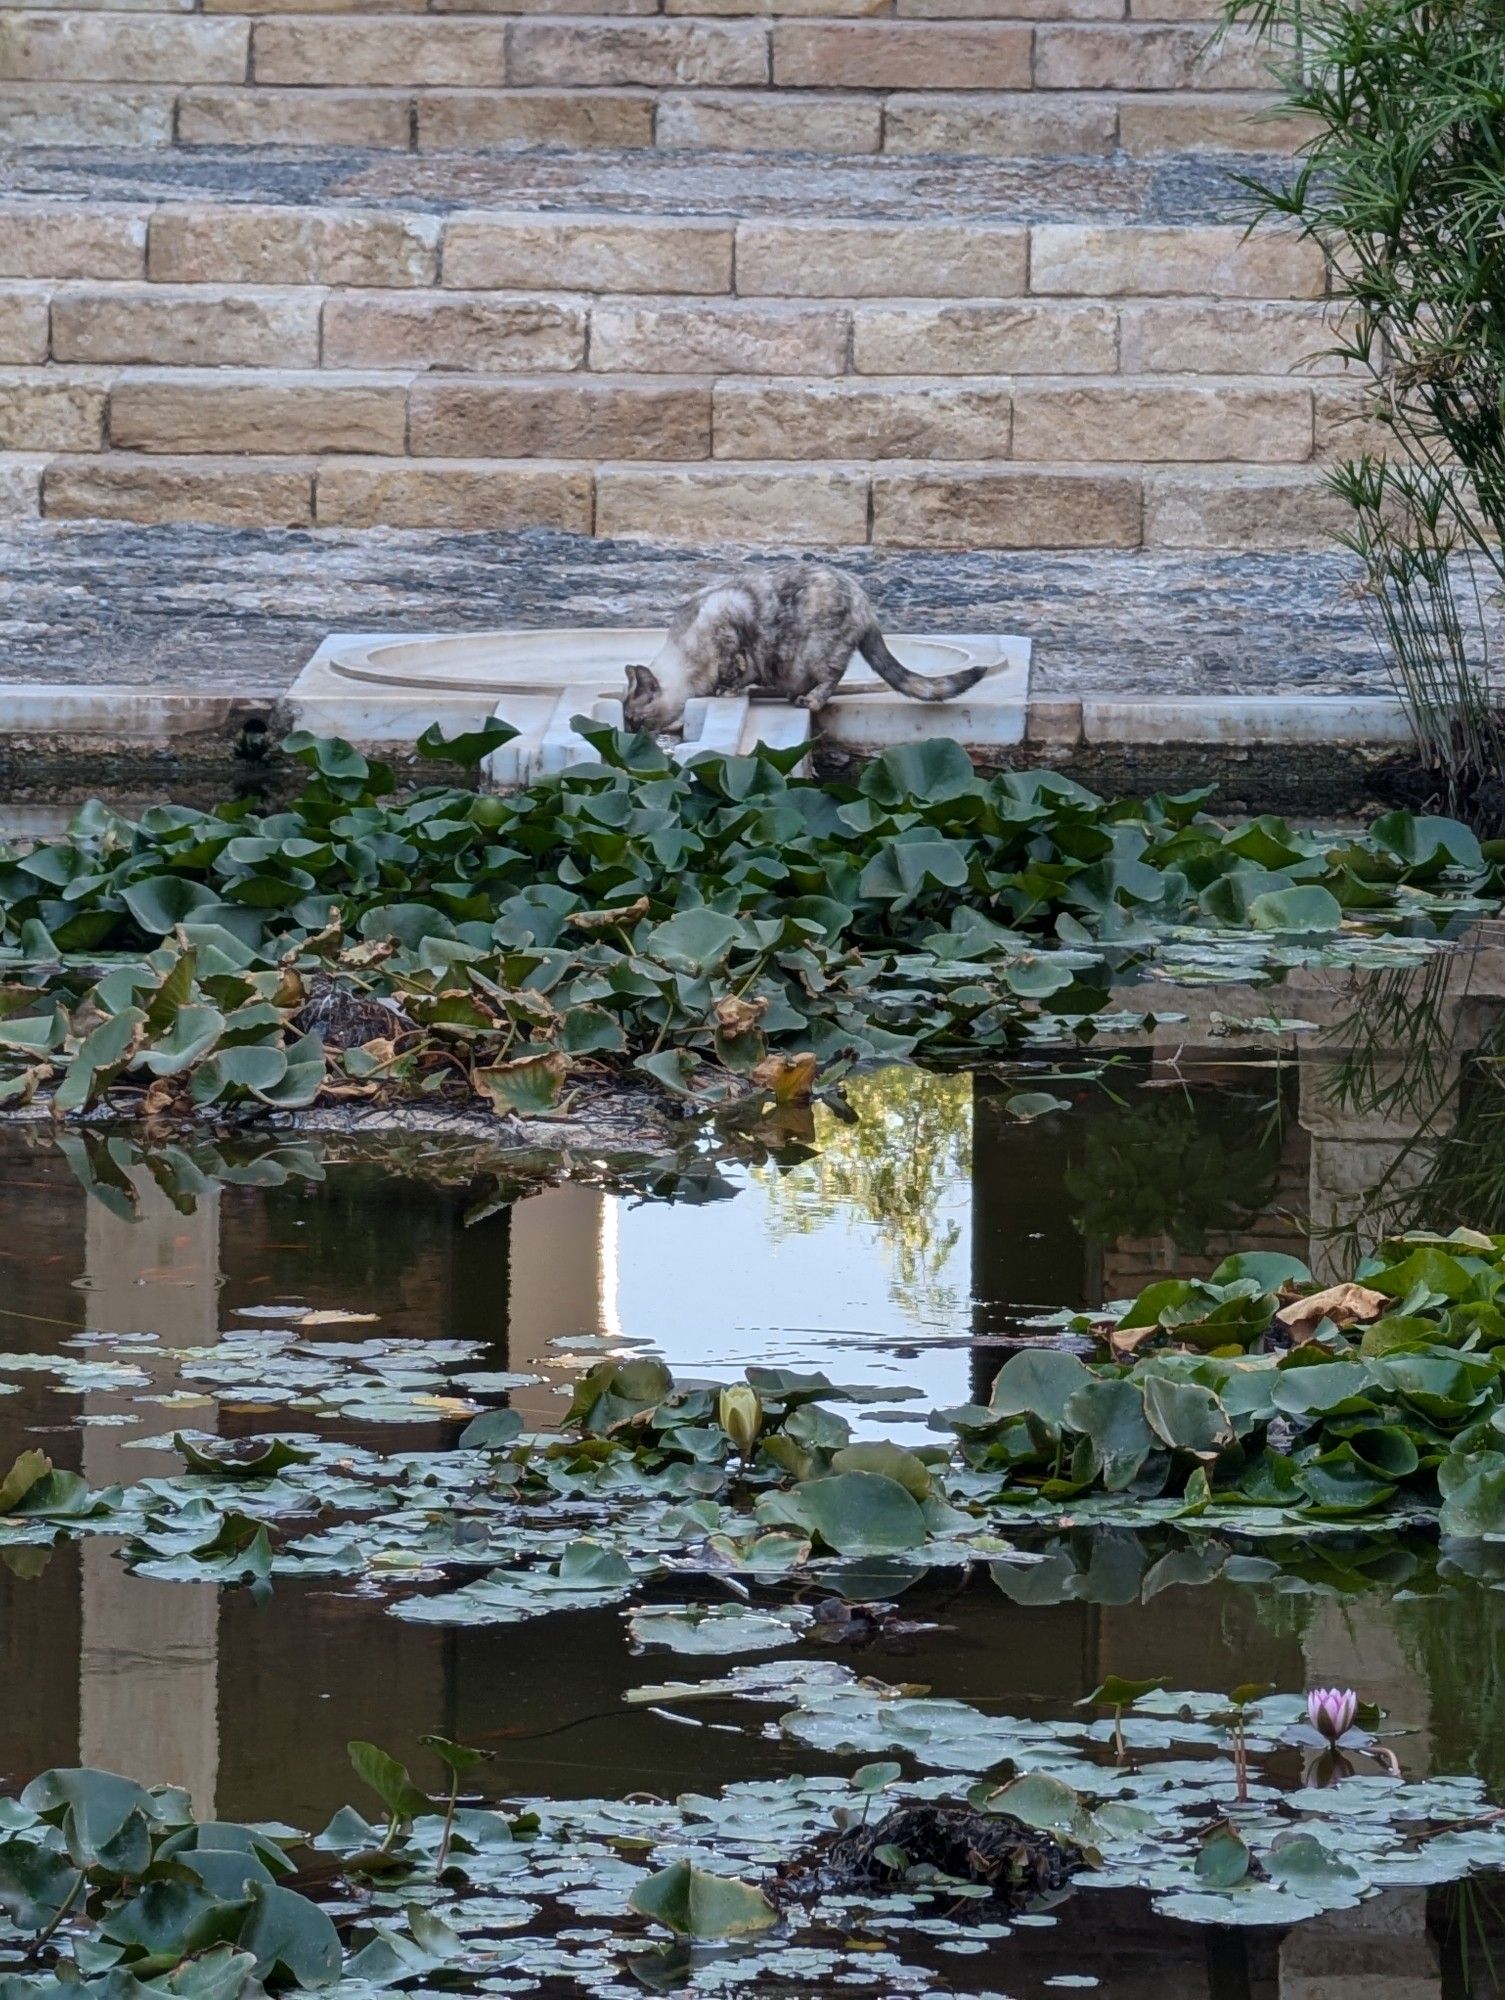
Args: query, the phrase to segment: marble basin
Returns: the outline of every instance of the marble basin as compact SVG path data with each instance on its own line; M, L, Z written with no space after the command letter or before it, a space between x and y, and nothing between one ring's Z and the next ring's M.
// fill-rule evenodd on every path
M577 715L619 725L626 664L650 659L664 640L665 628L627 627L497 631L459 635L334 634L322 643L288 696L295 725L378 748L408 743L436 720L448 733L498 714L520 733L488 761L487 778L496 785L518 784L593 755L571 725ZM1022 741L1028 685L1029 641L1003 634L892 634L889 643L898 657L915 672L940 676L981 662L986 676L957 701L929 704L898 696L861 659L855 659L833 702L814 719L815 735L855 752L874 753L894 743L943 734L982 746ZM723 696L690 703L679 754L687 757L710 749L745 752L759 742L789 747L811 740L810 714L776 699Z

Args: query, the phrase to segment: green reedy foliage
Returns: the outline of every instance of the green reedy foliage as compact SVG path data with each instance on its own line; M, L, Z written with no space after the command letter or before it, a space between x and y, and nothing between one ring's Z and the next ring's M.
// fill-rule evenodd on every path
M1500 0L1231 0L1230 17L1271 31L1284 56L1284 103L1316 125L1293 179L1249 182L1264 217L1294 224L1329 253L1339 307L1332 350L1373 386L1375 414L1396 440L1394 452L1366 453L1335 469L1331 482L1353 511L1345 541L1365 563L1368 604L1426 750L1458 796L1501 768L1505 740L1489 675L1487 613L1505 574L1505 11Z

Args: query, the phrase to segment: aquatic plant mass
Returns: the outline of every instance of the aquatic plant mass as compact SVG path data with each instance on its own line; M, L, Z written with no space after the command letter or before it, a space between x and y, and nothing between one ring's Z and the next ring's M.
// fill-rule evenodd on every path
M864 1674L811 1644L834 1620L803 1588L819 1580L852 1618L891 1619L881 1599L928 1566L986 1561L1005 1594L1038 1605L1075 1595L1123 1602L1133 1540L1111 1524L1140 1516L1149 1488L1182 1488L1163 1522L1181 1537L1128 1587L1277 1573L1278 1562L1232 1552L1252 1532L1350 1537L1307 1588L1394 1586L1394 1543L1367 1581L1349 1515L1299 1479L1332 1455L1331 1423L1363 1464L1388 1466L1397 1506L1438 1518L1453 1554L1505 1530L1490 1508L1505 1458L1487 1447L1503 1400L1481 1309L1505 1276L1505 1242L1464 1233L1390 1243L1346 1286L1317 1289L1291 1259L1222 1276L1206 1288L1241 1302L1240 1333L1200 1350L1202 1320L1173 1315L1168 1292L1092 1325L1103 1344L1134 1335L1144 1358L1087 1361L1047 1343L1004 1364L986 1426L939 1411L931 1425L960 1430L966 1455L857 1436L846 1415L894 1398L771 1367L728 1385L675 1384L660 1361L606 1357L577 1380L561 1430L532 1432L499 1399L522 1379L476 1372L471 1345L333 1332L347 1315L318 1311L178 1354L183 1394L280 1404L303 1418L396 1423L440 1409L467 1423L452 1451L378 1453L302 1431L235 1439L180 1433L181 1474L95 1492L33 1450L0 1486L0 1540L10 1561L77 1533L124 1535L123 1560L140 1575L270 1589L282 1577L356 1575L388 1593L397 1616L447 1624L507 1621L620 1603L642 1669L625 1702L697 1726L769 1729L799 1758L855 1769L735 1783L674 1798L480 1801L470 1787L494 1754L431 1735L415 1750L351 1742L352 1802L321 1829L197 1818L186 1794L89 1769L47 1770L0 1807L0 1993L237 2000L265 1989L534 1991L543 1981L601 1993L686 1975L709 1952L736 1978L835 1979L861 1993L946 1991L948 1957L1018 1935L1064 1896L1133 1889L1183 1922L1277 1927L1357 1904L1389 1887L1451 1882L1505 1859L1505 1831L1478 1778L1408 1776L1380 1713L1343 1688L1192 1690L1111 1676L1064 1718L1000 1713ZM0 1378L40 1369L75 1391L148 1389L148 1336L85 1338L70 1355L0 1355ZM1083 1568L1072 1557L1083 1509L1049 1465L1070 1438L1084 1488L1112 1469ZM1259 1429L1282 1416L1297 1485L1274 1486ZM1127 1480L1118 1476L1138 1434L1117 1390L1127 1383L1152 1434ZM1236 1360L1270 1378L1264 1402L1216 1374ZM1015 1503L1032 1492L1056 1531L1042 1541ZM1361 1373L1342 1399L1319 1393L1318 1370ZM1000 1452L995 1424L1028 1428L1034 1445ZM1214 1370L1218 1414L1189 1366Z
M171 1345L146 1332L90 1331L0 1356L0 1394L43 1380L65 1395L106 1398L117 1467L144 1450L143 1477L97 1486L32 1445L0 1480L0 1563L34 1579L69 1541L109 1538L132 1590L189 1583L269 1603L304 1590L357 1595L422 1632L556 1626L567 1649L583 1614L622 1636L621 1716L659 1719L767 1762L612 1796L552 1798L509 1774L508 1729L477 1748L446 1735L351 1741L347 1804L307 1824L197 1811L185 1791L73 1766L47 1770L0 1803L0 1994L252 2000L261 1989L627 1992L678 1981L709 1991L770 1980L884 1995L956 1991L961 1960L1004 1992L1054 1923L1068 1968L1073 1903L1115 1894L1192 1925L1279 1927L1359 1906L1393 1888L1458 1883L1505 1860L1505 1825L1482 1777L1439 1771L1360 1685L1255 1682L1230 1648L1228 1686L1108 1671L1081 1701L939 1695L902 1662L968 1577L1027 1617L1055 1604L1122 1606L1201 1585L1314 1606L1379 1593L1433 1598L1499 1586L1501 1329L1494 1302L1505 1276L1505 1238L1461 1230L1388 1240L1342 1284L1318 1284L1293 1257L1246 1252L1201 1279L1158 1279L1133 1301L1047 1323L998 1370L987 1403L933 1411L919 1395L766 1364L733 1381L681 1377L618 1338L575 1378L554 1428L506 1403L538 1383L471 1340L388 1332L366 1304L250 1307L210 1345ZM414 1450L401 1426L450 1423L455 1441ZM318 1166L284 1145L268 1153L267 1177ZM195 1185L186 1152L172 1185L190 1206Z
M1115 982L1148 965L1182 979L1273 979L1294 965L1406 963L1498 899L1505 842L1482 843L1461 822L1397 810L1358 832L1322 835L1272 819L1220 821L1207 791L1110 804L1048 770L979 776L957 744L935 739L886 752L852 783L791 777L786 753L671 761L649 738L593 732L600 759L506 796L445 787L396 798L390 772L342 742L295 736L287 746L312 775L287 808L155 806L133 820L96 801L78 812L66 837L0 856L0 1102L20 1107L42 1093L59 1115L252 1111L415 1096L527 1116L567 1105L577 1084L621 1075L680 1099L808 1092L813 1070L887 1057L958 1057L1015 1047L1033 1031L1090 1031ZM479 761L496 732L419 746L440 757Z

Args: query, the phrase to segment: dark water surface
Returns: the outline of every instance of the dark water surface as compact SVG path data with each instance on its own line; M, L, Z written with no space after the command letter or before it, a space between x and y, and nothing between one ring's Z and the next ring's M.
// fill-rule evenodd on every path
M0 1360L0 1465L33 1444L98 1486L175 1470L175 1455L143 1444L180 1426L234 1436L311 1426L371 1449L444 1449L464 1420L440 1404L396 1422L344 1421L185 1383L175 1362L315 1311L333 1315L319 1338L482 1342L469 1367L541 1376L510 1398L532 1424L558 1421L561 1383L608 1350L653 1349L681 1375L735 1376L749 1362L824 1368L837 1380L919 1388L924 1409L980 1397L1029 1317L1133 1295L1155 1276L1206 1271L1236 1248L1284 1249L1337 1276L1360 1241L1416 1215L1489 1227L1498 1162L1491 1002L1420 1083L1416 1058L1355 1085L1352 1053L1318 1037L1266 1049L1246 1035L1099 1059L1060 1058L1023 1075L939 1077L894 1070L853 1083L854 1124L824 1113L782 1159L617 1176L580 1162L582 1178L523 1195L445 1140L222 1140L233 1178L188 1197L139 1134L54 1138L43 1128L0 1127L0 1348L132 1361L160 1387L74 1389ZM356 1792L344 1744L361 1737L408 1755L426 1731L495 1750L485 1783L494 1796L602 1797L647 1788L663 1795L812 1768L812 1758L745 1717L719 1728L624 1704L629 1688L707 1663L633 1654L618 1607L477 1630L402 1623L379 1595L340 1579L278 1583L269 1596L129 1575L103 1537L49 1549L0 1549L0 1787L11 1790L48 1765L95 1764L190 1787L199 1814L317 1826ZM1406 1775L1473 1772L1505 1797L1505 1593L1443 1561L1432 1542L1281 1548L1282 1574L1266 1585L1193 1580L1176 1536L1064 1529L1049 1546L1054 1593L976 1570L918 1573L896 1601L914 1634L858 1628L831 1651L859 1671L1009 1714L1061 1716L1110 1674L1164 1677L1172 1688L1355 1686L1383 1707ZM1243 2000L1410 2000L1463 1991L1438 1954L1438 1898L1398 1891L1278 1939L1168 1924L1120 1891L1073 1898L1057 1924L1018 1928L995 1953L956 1957L954 1991L1043 1995L1061 1989ZM862 1415L868 1430L904 1438L916 1419L901 1406ZM1344 1105L1330 1087L1346 1060Z

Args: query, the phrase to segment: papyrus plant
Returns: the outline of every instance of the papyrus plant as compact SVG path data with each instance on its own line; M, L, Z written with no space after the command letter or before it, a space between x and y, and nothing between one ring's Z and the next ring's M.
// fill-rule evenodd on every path
M1455 803L1505 772L1505 735L1490 674L1490 632L1505 572L1505 0L1232 0L1231 16L1269 31L1287 109L1303 115L1313 128L1293 176L1248 180L1263 217L1294 225L1328 252L1336 304L1333 350L1368 388L1382 443L1333 468L1330 480L1351 511L1342 539L1363 563L1366 602L1429 761Z

